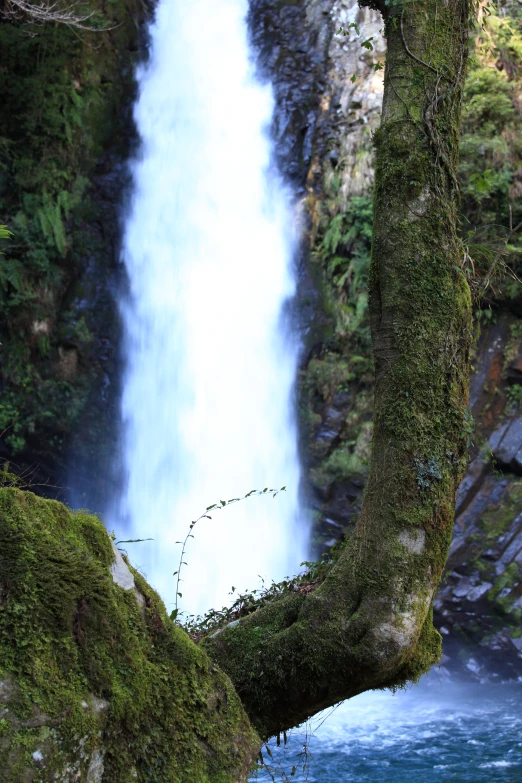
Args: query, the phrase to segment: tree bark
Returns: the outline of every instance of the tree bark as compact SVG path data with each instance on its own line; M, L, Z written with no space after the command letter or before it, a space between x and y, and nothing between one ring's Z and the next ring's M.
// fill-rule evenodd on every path
M350 541L322 584L308 596L290 594L203 641L208 653L231 678L255 727L264 739L297 724L322 709L369 689L399 686L427 671L440 658L440 636L432 625L432 601L443 570L451 538L456 493L466 458L468 385L471 336L471 298L461 267L462 250L457 235L458 196L457 169L461 103L472 5L466 0L412 0L383 7L388 47L381 128L376 132L375 214L370 289L370 313L376 372L374 433L370 474L360 518Z

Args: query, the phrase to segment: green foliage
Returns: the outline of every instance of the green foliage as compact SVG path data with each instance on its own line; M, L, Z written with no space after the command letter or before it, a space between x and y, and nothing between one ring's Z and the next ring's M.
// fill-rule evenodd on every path
M0 427L9 428L5 439L13 452L22 452L31 441L57 458L86 401L98 370L90 359L91 336L84 318L64 313L66 299L87 258L102 251L93 245L99 208L92 196L91 175L110 139L119 132L119 108L131 100L130 74L134 56L129 50L137 35L136 21L143 12L136 0L116 0L109 4L96 0L87 0L81 6L81 14L94 14L90 19L99 28L113 27L94 34L51 24L36 27L25 20L0 20L0 215L13 231L13 241L1 245L5 253L0 266L0 359L3 394ZM77 351L76 376L63 369L63 351ZM0 241L7 237L2 225Z
M9 239L12 235L5 225L0 225L0 240Z
M511 611L512 605L516 596L509 595L512 589L520 583L520 571L517 561L510 564L496 581L493 587L489 590L488 595L489 600L496 603L499 609L507 613ZM520 620L520 609L517 616Z
M349 36L352 29L354 30L357 36L361 36L361 30L356 22L351 22L345 27L341 26L336 33L338 35ZM374 47L372 43L375 37L371 36L361 41L361 47L365 49L369 52L373 51ZM375 71L382 70L383 66L381 62L378 61L370 65ZM350 79L351 83L355 82L357 77L353 74ZM402 1L406 2L409 0L404 0Z
M372 199L370 195L352 197L345 206L342 202L339 174L336 170L325 184L326 200L321 206L320 221L313 257L322 288L324 309L329 317L331 331L321 348L309 361L301 380L301 418L311 461L309 474L312 484L324 492L334 483L347 481L357 475L366 473L369 441L368 419L371 411L371 394L367 393L373 382L373 368L368 313L368 278L370 262L373 214ZM344 399L340 406L348 406L348 413L339 426L339 436L334 439L317 437L318 430L336 399Z
M509 82L506 74L489 65L481 65L477 63L472 66L465 86L466 114L466 121L471 124L488 130L501 131L509 120L513 119L515 114Z
M514 406L518 406L522 404L522 385L518 384L514 384L509 386L506 392L507 397L509 402Z
M53 203L47 191L43 192L43 204L38 210L37 214L43 234L49 243L53 243L61 256L64 257L66 253L66 233L63 218L68 216L70 199L68 191L61 191L58 195L55 203Z
M346 36L350 35L350 29L354 29L357 35L360 35L360 29L357 24L358 23L353 22L349 23L347 27L345 28L341 26L338 30L337 32L338 36L340 34Z
M471 174L469 179L470 187L475 190L479 198L483 194L489 194L493 188L492 175L494 170L488 169L481 173L475 173Z
M333 311L336 331L341 335L356 334L358 339L368 344L369 333L366 321L367 305L367 290L370 259L373 215L372 200L370 196L357 196L352 198L346 210L336 215L327 223L315 255L324 267L326 274L326 307Z
M522 120L519 104L520 81L522 77L522 13L518 7L510 3L507 10L490 5L484 27L475 32L475 54L471 61L464 91L463 128L459 169L463 200L463 232L473 268L466 271L468 278L487 279L489 291L482 290L480 294L498 299L518 296L522 245L518 231L510 232L522 219L521 195L522 187L518 173L522 165Z
M9 461L4 460L0 467L0 488L9 487L19 487L22 481L19 475L11 470Z

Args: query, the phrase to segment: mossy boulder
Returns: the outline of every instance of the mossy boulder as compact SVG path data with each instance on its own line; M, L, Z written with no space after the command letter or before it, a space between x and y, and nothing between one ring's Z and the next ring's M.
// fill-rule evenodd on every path
M260 745L230 681L180 627L171 622L159 597L119 554L99 519L85 512L73 513L65 506L10 487L0 491L0 779L5 783L64 781L123 783L237 783L245 780Z

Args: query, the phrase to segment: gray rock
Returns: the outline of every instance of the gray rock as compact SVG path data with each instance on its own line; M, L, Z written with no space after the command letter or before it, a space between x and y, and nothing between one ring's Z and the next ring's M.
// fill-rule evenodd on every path
M483 582L471 589L467 594L467 600L472 601L472 602L477 601L485 595L492 587L492 583L488 582Z
M126 590L135 590L135 583L133 575L122 557L121 553L117 548L113 541L112 546L115 558L115 560L111 568L111 574L115 583Z
M522 637L514 638L512 636L511 641L512 643L520 654L522 655Z
M87 773L86 783L102 783L104 770L104 751L98 749L93 752Z
M18 692L18 688L11 675L7 675L7 676L0 680L0 703L6 703L10 701Z
M500 426L490 437L490 445L492 449L496 460L501 464L512 469L516 473L522 473L522 415Z
M140 607L144 608L145 604L145 600L142 594L136 589L134 578L129 568L125 562L120 551L117 548L112 540L112 546L115 556L115 560L111 567L111 573L114 582L124 590L132 590Z

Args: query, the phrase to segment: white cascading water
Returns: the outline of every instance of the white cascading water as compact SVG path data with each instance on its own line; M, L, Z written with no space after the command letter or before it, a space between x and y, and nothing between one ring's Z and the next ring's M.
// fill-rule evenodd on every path
M297 571L306 549L304 526L299 518L298 492L299 470L292 402L298 347L285 326L284 308L293 294L291 214L287 197L277 176L269 170L271 152L268 131L273 109L272 89L255 81L248 47L246 21L249 0L160 0L151 30L150 61L138 72L139 92L134 114L141 139L141 153L133 165L134 195L126 222L123 253L131 288L122 308L125 330L126 367L122 405L126 484L112 521L122 538L154 538L154 542L134 544L130 554L172 610L180 549L176 542L183 538L190 524L209 504L267 487L288 487L281 495L248 498L198 523L184 559L181 608L194 613L229 602L230 588L257 587L260 576L277 580Z

